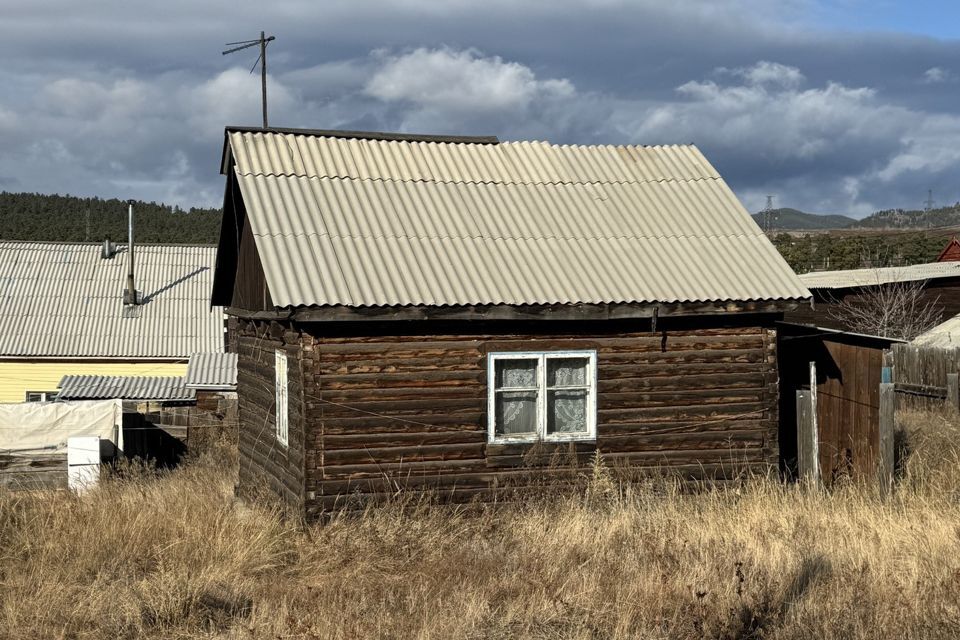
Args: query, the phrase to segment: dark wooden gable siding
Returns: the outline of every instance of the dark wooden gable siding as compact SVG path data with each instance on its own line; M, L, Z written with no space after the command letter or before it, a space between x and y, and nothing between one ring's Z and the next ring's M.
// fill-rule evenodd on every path
M238 491L244 497L256 499L264 494L277 496L291 508L302 510L304 497L304 393L302 369L302 354L300 334L276 323L270 323L236 320L230 323L235 336L230 341L238 353L238 382L239 456L240 462ZM282 348L288 355L289 444L285 447L276 439L275 424L275 352Z
M254 237L249 224L244 224L239 246L237 270L237 277L230 306L250 311L259 311L270 310L274 308L266 281L265 275Z
M222 218L211 304L249 311L273 310L273 306L260 256L252 232L239 186L233 172L231 168L227 175L226 191L224 201L224 214Z
M723 478L744 470L769 471L778 462L777 379L775 332L766 321L748 326L715 326L725 321L714 319L714 325L654 331L638 330L636 322L565 323L542 323L537 332L516 323L499 332L479 332L467 323L439 335L401 335L395 329L374 335L305 336L304 377L306 388L306 510L313 515L342 503L345 495L381 493L398 487L454 489L460 499L491 493L498 484L530 474L530 464L557 464L556 451L585 465L598 447L609 462L644 468L666 467L688 478ZM492 351L575 350L598 350L598 442L554 445L487 445L487 353Z

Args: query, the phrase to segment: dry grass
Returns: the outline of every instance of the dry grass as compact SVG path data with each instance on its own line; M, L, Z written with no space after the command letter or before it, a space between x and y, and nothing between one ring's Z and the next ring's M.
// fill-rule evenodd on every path
M900 490L888 500L857 486L822 494L763 480L740 489L682 496L666 487L619 487L603 469L595 470L591 491L472 512L422 504L393 505L305 530L263 506L240 506L229 497L232 489L219 459L203 459L168 475L130 474L81 499L62 494L0 495L0 633L3 637L306 638L954 638L960 629L960 427L956 420L915 413L904 420L913 449Z

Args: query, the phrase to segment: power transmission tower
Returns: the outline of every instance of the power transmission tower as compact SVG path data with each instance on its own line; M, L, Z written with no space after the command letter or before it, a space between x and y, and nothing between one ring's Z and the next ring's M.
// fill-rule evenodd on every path
M764 232L769 234L772 230L772 226L774 210L774 195L766 195L766 205L763 212Z
M261 69L262 107L263 128L268 128L267 103L267 74L266 47L269 42L276 40L274 36L265 37L265 32L261 31L259 39L253 40L226 43L226 46L240 45L233 48L223 51L222 56L251 47L256 46L260 47L260 53L250 72L252 74L259 62Z
M928 211L932 210L933 206L935 203L932 196L932 188L928 192L928 199L923 203L925 206L924 211Z

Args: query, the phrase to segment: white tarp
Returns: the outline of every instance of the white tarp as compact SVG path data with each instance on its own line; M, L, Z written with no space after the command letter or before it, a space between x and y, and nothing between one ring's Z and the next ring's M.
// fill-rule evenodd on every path
M79 436L97 436L112 443L122 451L122 406L120 400L104 400L98 401L49 402L35 403L0 404L0 453L25 455L42 452L53 452L66 451L68 438Z

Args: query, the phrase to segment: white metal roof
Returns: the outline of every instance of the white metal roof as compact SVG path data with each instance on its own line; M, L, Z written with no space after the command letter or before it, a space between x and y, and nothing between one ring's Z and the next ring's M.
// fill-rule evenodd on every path
M196 351L223 351L223 313L221 307L209 307L216 250L212 247L157 245L142 245L135 248L136 287L143 292L144 304L125 311L122 298L127 270L127 255L122 245L115 258L102 259L100 244L0 241L0 356L139 359L144 358L176 358L185 360Z
M912 343L919 346L929 347L952 348L960 348L960 314L952 317L915 338Z
M195 399L195 390L186 388L184 376L149 377L145 376L107 376L85 375L67 375L62 378L59 385L60 389L58 400L87 400L106 399L139 400L188 401Z
M272 297L277 306L345 305L349 306L531 304L727 301L805 299L810 295L709 162L692 146L560 146L542 142L474 144L343 138L278 132L233 131L228 134L228 147Z
M908 282L951 277L960 277L960 262L936 262L907 266L812 272L800 275L800 280L810 289L831 289L880 285L897 282Z
M234 353L222 353L198 353L191 356L188 365L185 381L187 388L196 389L229 390L236 390L237 378L238 355Z

